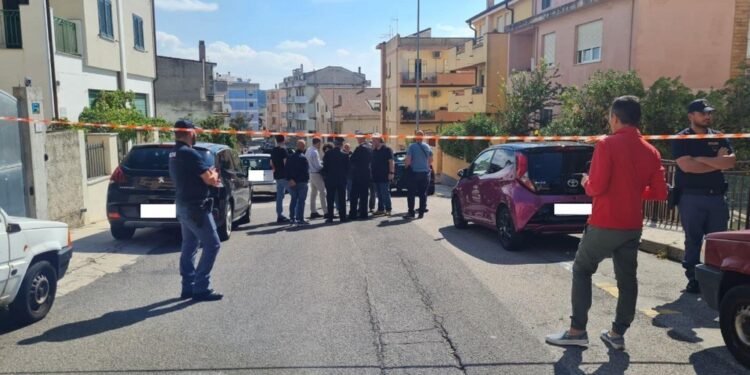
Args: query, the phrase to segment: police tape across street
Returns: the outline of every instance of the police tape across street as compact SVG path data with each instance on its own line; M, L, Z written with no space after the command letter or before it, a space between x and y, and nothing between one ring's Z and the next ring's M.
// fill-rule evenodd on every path
M16 122L37 123L52 125L88 128L94 128L117 129L137 131L150 131L179 132L185 130L172 127L163 127L148 125L93 123L86 123L58 120L42 120L9 116L0 116L0 125ZM451 136L423 135L424 140L460 140L477 141L481 140L505 142L541 142L558 141L597 142L607 135L581 136ZM194 132L202 134L226 134L235 136L240 135L270 137L278 135L297 137L351 138L372 138L372 134L354 134L320 133L259 131L244 131L232 129L204 129L196 128ZM688 134L666 135L643 135L644 139L652 141L687 139L750 139L750 133L716 133L714 134ZM414 139L416 135L393 135L381 134L382 139Z

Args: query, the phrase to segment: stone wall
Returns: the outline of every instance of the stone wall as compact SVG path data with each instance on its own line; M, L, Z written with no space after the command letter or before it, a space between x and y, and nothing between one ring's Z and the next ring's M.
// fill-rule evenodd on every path
M61 221L66 223L72 227L78 227L84 225L84 189L86 189L85 154L85 146L84 135L82 131L69 130L71 131L49 132L46 137L46 156L48 204L48 216L50 220Z

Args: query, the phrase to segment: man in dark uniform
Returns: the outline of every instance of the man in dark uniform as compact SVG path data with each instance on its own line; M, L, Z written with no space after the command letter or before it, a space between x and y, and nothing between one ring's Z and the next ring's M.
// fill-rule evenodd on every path
M209 186L218 187L220 183L219 176L214 167L207 162L202 155L192 147L196 141L195 127L190 121L180 120L175 125L175 146L169 156L169 173L175 185L177 218L181 225L182 239L180 263L180 273L182 277L182 299L192 298L199 301L212 301L219 300L224 296L209 288L210 274L220 247L220 243L215 222L212 215L213 202L209 197ZM199 241L202 245L202 253L196 269L195 262Z
M368 214L368 194L370 186L372 182L371 175L372 149L366 145L366 139L363 137L358 137L359 146L355 150L351 157L352 179L351 205L349 219L366 219Z
M350 162L348 154L344 153L342 149L343 139L337 138L335 142L335 148L325 153L323 158L324 172L324 178L327 196L327 216L326 223L333 223L334 202L338 209L341 222L347 221L346 204L346 196L347 178L349 174Z
M685 292L692 293L700 293L700 287L695 277L695 266L700 263L700 256L703 238L706 234L726 230L729 216L725 195L727 191L727 184L722 171L734 167L736 160L732 147L727 139L691 139L687 140L674 140L672 146L674 158L678 166L675 177L675 185L681 222L685 232L685 255L683 263L688 282ZM717 134L718 132L710 128L712 116L714 110L704 98L692 102L688 108L688 116L691 126L677 134L681 135L704 134Z

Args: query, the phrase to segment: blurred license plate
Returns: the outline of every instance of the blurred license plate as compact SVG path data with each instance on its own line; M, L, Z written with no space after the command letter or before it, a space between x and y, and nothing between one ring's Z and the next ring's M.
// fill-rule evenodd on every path
M142 204L140 207L140 213L141 218L153 219L176 218L176 206L173 204Z
M554 204L554 214L560 216L586 215L591 215L592 211L592 204Z

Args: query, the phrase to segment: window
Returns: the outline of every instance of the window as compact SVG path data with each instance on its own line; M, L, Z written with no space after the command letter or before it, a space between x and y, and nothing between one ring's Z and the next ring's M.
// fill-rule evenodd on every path
M55 43L56 51L76 55L80 55L78 44L77 24L71 21L57 17L55 17L54 21Z
M551 5L551 0L542 0L542 10L544 10L550 7Z
M135 94L135 96L134 105L136 110L145 116L149 117L148 104L148 95L144 94Z
M491 162L493 155L494 151L490 150L483 153L476 158L472 166L472 174L480 176L486 174L490 170Z
M556 33L550 33L543 36L543 58L547 64L555 64Z
M112 11L112 4L111 0L97 0L98 6L99 31L99 35L105 38L110 39L114 39Z
M494 173L500 171L509 166L513 164L512 159L509 154L506 150L496 150L493 157L491 161L491 173Z
M143 19L137 15L133 15L133 19L134 37L135 42L134 47L138 50L145 51L145 43L143 27Z
M588 63L601 61L602 36L603 22L601 20L577 26L577 47L576 62L580 64L584 63Z

